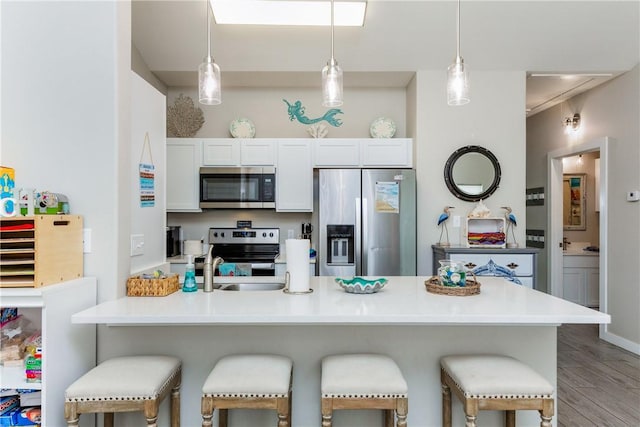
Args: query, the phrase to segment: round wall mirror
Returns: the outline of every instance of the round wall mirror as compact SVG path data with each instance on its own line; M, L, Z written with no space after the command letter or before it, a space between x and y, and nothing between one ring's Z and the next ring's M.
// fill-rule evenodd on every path
M500 166L496 157L488 150L479 146L466 146L455 151L447 160L444 170L445 183L453 195L462 200L475 202L488 197L494 193L499 186L501 174Z

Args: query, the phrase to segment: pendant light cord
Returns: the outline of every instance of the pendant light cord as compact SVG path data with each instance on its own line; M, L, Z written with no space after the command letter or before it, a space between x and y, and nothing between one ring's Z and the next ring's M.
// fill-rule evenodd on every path
M458 0L457 5L457 57L459 60L460 56L460 0Z
M207 57L210 63L211 59L211 21L209 13L210 9L210 5L209 0L206 0L207 10L206 16L207 18Z
M331 0L331 65L335 64L334 53L334 0Z

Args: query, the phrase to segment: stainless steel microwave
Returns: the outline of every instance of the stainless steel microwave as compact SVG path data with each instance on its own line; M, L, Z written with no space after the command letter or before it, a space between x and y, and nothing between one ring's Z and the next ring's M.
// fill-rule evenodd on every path
M201 167L200 172L200 208L267 208L271 209L275 208L275 168L271 167L233 168L221 168Z

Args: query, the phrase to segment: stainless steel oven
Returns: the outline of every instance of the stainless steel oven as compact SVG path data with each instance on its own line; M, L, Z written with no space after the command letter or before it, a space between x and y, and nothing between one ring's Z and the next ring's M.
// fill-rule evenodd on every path
M209 228L209 243L213 245L213 256L219 256L224 259L224 263L236 263L250 266L252 276L275 276L275 259L279 253L279 228ZM198 275L198 270L202 268L204 261L204 257L197 257L196 262L196 275Z
M271 167L239 168L220 168L202 167L200 171L200 208L266 208L271 209L275 208L275 168Z

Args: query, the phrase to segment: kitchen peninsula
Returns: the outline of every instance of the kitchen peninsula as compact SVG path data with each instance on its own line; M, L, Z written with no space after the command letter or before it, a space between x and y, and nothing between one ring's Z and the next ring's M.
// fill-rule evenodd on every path
M311 279L312 294L288 295L280 291L237 292L216 290L212 293L199 292L192 294L177 292L166 297L127 297L103 303L73 315L72 322L107 325L102 332L107 342L115 344L102 352L105 358L119 355L153 353L174 355L183 359L182 420L184 425L200 425L200 387L217 359L227 354L243 352L263 352L284 354L294 359L293 400L293 425L297 427L318 426L320 419L320 359L329 354L355 352L381 352L393 357L403 371L409 386L409 425L419 427L441 426L441 404L438 360L443 354L492 352L511 355L530 365L555 385L556 379L556 327L563 323L610 323L610 316L495 277L482 277L481 295L462 297L437 295L426 292L423 277L391 277L382 292L369 295L346 294L330 277L315 277ZM338 411L335 417L335 426L368 426L379 424L380 414L372 411ZM231 413L231 425L272 425L274 415L267 411L237 411ZM539 418L535 411L518 412L518 426L538 426ZM502 418L499 413L483 411L478 418L481 425L497 425ZM462 408L454 406L454 426L463 424ZM129 414L118 425L135 425L139 415ZM161 426L167 421L168 409L163 406L160 419Z

